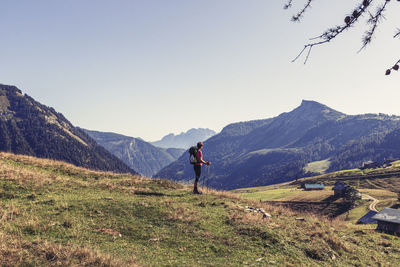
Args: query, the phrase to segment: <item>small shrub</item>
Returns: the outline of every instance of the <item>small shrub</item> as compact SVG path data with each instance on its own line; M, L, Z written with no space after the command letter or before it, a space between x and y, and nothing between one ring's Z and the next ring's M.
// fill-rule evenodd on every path
M36 193L35 195L34 193L29 195L28 194L27 199L31 200L35 200L36 198Z
M392 243L387 241L382 241L377 244L386 248L393 246L392 245Z
M335 236L331 236L329 235L324 238L325 240L332 249L333 250L341 254L342 250L343 251L349 252L350 250L345 244L345 243Z
M310 258L315 260L322 261L327 260L329 256L321 249L319 248L306 248L304 251L306 256Z
M63 224L63 227L67 228L71 228L72 227L72 223L71 220L67 219L66 218Z

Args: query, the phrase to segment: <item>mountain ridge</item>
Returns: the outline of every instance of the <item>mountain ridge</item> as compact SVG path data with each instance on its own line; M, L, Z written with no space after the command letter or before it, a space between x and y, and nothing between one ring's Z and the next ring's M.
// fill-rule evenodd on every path
M182 132L177 135L171 133L165 136L160 140L153 142L149 143L155 146L165 148L179 148L186 149L200 141L204 141L217 133L211 129L205 128L192 128L185 132Z
M80 128L85 132L99 144L121 160L130 167L134 169L143 175L150 177L169 164L179 158L185 150L176 148L162 148L156 147L149 143L141 139L110 132L106 132L94 131Z
M213 165L204 173L204 177L211 186L220 189L234 189L242 187L259 186L288 181L297 177L303 177L307 175L303 169L308 163L329 158L333 158L330 171L356 164L368 157L373 157L373 153L369 152L362 157L353 156L345 158L343 152L347 147L365 140L371 140L375 138L377 133L383 136L400 127L400 117L381 114L347 115L314 101L303 100L301 105L289 112L284 113L272 118L236 123L228 125L218 134L207 140L204 145L204 154L206 159L212 161ZM180 181L189 181L193 179L193 171L187 162L187 158L181 158L159 172L155 177L165 177ZM386 153L381 153L380 156L398 156L387 149Z

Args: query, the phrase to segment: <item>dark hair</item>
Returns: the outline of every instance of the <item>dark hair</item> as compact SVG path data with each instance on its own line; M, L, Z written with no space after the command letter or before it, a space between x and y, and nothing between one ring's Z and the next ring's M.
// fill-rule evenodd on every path
M198 142L197 144L197 148L200 149L202 146L203 148L203 143L202 142Z

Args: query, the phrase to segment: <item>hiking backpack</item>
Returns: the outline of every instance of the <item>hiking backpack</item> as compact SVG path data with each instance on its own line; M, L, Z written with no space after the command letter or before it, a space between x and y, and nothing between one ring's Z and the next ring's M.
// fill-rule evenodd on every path
M196 156L198 150L197 146L192 146L191 148L190 146L189 153L189 158L190 164L195 164L197 163Z

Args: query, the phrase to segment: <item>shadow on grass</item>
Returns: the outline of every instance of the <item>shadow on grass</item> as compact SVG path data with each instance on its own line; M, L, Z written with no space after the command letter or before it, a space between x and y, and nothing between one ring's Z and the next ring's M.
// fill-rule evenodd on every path
M135 195L152 196L165 197L163 196L172 197L183 197L188 195L186 194L167 194L159 192L155 192L141 191L135 191Z
M393 205L389 208L398 209L400 208L400 204L395 204Z
M320 201L325 202L333 202L339 199L340 197L338 196L332 195Z
M135 191L134 195L135 194L137 195L152 196L166 196L166 194L158 192L154 192L140 191Z

